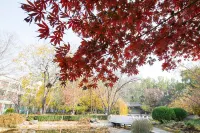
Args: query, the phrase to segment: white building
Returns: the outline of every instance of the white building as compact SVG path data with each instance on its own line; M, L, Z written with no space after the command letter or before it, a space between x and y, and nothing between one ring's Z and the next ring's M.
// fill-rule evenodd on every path
M10 107L14 108L19 105L20 97L21 93L22 95L22 90L19 83L13 80L4 79L0 79L0 114L3 114L4 112L7 108L12 108Z

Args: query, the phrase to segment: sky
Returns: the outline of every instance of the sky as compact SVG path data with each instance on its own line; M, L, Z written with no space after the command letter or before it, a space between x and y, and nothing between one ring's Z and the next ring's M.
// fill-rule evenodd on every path
M26 18L26 14L20 7L20 3L25 2L25 0L2 0L0 6L0 19L1 17L0 26L0 32L14 34L17 41L16 45L19 47L14 51L14 53L18 53L19 52L25 47L27 47L33 45L47 44L48 46L48 42L44 40L39 40L37 31L37 28L35 24L30 25L24 21L25 16ZM161 62L157 62L152 66L146 65L140 68L139 69L140 73L139 76L142 77L146 78L147 77L156 78L159 76L163 76L167 78L174 78L180 80L180 74L178 69L174 70L169 71L171 72L162 71L161 67L162 63ZM73 45L71 46L74 50L77 48L80 41L80 37L79 39L72 31L68 31L65 36L66 41Z

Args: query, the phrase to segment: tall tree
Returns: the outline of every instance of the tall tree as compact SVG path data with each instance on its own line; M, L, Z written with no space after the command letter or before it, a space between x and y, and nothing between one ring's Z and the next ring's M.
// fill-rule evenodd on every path
M200 116L200 96L200 81L199 83L200 75L200 66L198 65L191 67L187 67L183 65L183 67L186 69L182 70L181 75L183 83L180 85L176 87L178 87L177 91L182 93L179 93L179 97L175 97L177 98L173 101L172 100L171 106L175 106L185 108L190 112L196 114Z
M24 49L26 50L19 54L19 56L15 61L20 64L19 65L23 72L25 72L25 74L31 74L33 77L31 82L38 83L36 82L41 82L44 90L43 90L41 103L42 105L42 113L45 113L48 105L46 102L47 98L53 87L56 83L57 82L59 77L58 74L59 70L57 65L54 61L53 63L54 55L54 49L47 46L48 45L42 45L44 46L39 46L34 48Z
M98 92L97 93L101 99L102 103L107 114L108 115L110 114L112 110L115 106L118 101L122 96L121 94L120 96L120 93L128 84L138 80L137 78L133 78L126 81L121 80L123 79L118 80L118 82L112 87L111 88L108 84L104 83L99 83L97 89Z
M69 82L68 80L66 84L63 88L63 92L65 105L66 105L71 108L73 116L75 113L75 109L79 102L81 97L83 96L83 91L80 87L79 89L79 81Z
M200 57L200 46L198 45L200 41L199 23L200 19L200 0L115 0L80 0L76 1L72 0L27 0L27 3L22 3L21 8L29 15L24 20L29 23L33 22L38 25L39 38L45 39L49 38L51 43L57 48L56 60L61 68L61 78L63 81L70 80L75 80L83 75L86 78L93 77L95 82L98 79L112 82L116 82L118 78L113 71L119 69L123 73L128 73L129 75L138 73L138 67L147 64L153 64L157 59L163 62L162 66L163 70L168 70L176 67L177 62L180 62L182 57L186 59L190 58L197 61ZM82 41L78 49L75 53L73 57L66 56L70 49L70 44L66 44L63 39L65 31L70 29L80 37Z

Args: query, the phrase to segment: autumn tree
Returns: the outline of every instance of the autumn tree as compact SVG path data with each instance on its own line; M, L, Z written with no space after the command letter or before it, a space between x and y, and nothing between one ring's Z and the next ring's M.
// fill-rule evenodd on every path
M155 107L159 105L160 101L163 97L164 96L164 92L160 89L156 88L147 88L146 90L145 88L144 95L144 102L145 104L150 106L151 107Z
M27 2L21 4L21 8L27 13L26 22L31 23L34 21L38 28L39 35L38 37L42 39L48 39L57 48L55 61L58 62L61 69L61 80L75 80L83 75L83 82L89 77L93 77L95 82L98 78L100 80L106 80L110 82L116 82L118 78L114 71L115 70L119 70L123 73L127 73L130 75L138 73L138 67L147 64L152 65L156 60L163 61L162 67L164 71L175 68L178 62L180 62L182 58L197 60L200 58L200 46L198 45L200 41L199 22L200 18L200 0L114 0L110 1L106 0L81 0L77 1L71 0L27 0ZM81 38L82 40L78 49L75 53L73 57L66 56L70 49L71 44L64 42L64 35L66 30L71 30ZM93 88L97 85L93 84ZM108 84L111 86L114 84Z
M181 99L184 99L189 107L190 107L190 111L191 110L198 115L200 115L200 110L199 112L200 106L200 101L199 103L200 97L200 81L199 83L200 75L200 66L198 65L191 67L182 66L186 69L181 72L181 74L182 80L185 86L185 89L181 96ZM181 100L177 98L176 100L180 101Z
M36 102L36 97L37 91L39 88L40 84L33 82L32 83L33 79L31 78L34 78L30 75L26 75L26 76L21 77L20 81L22 82L20 83L23 90L23 94L24 93L21 97L21 104L22 106L26 106L29 112L32 112L33 108L35 108L39 107Z
M156 91L162 92L164 96L161 100L159 104L166 105L172 100L175 94L181 92L182 86L182 84L178 81L172 78L173 79L169 79L164 77L159 76L161 77L155 78L157 79L151 78L139 78L141 79L136 82L133 82L127 85L126 88L123 89L121 93L124 99L126 99L126 101L134 102L138 102L142 103L144 100L144 93L146 96L149 91L147 90L149 89L157 93Z
M118 83L115 83L113 87L110 87L108 84L104 83L99 83L97 87L97 91L98 91L97 93L101 99L102 103L106 113L109 115L114 108L118 101L118 100L123 96L119 94L123 91L121 90L124 89L129 83L134 82L140 79L136 78L132 78L128 80L122 80L122 78L119 78L121 79L116 82Z
M118 102L119 114L122 115L127 115L128 113L128 107L126 103L121 99L119 99Z
M75 114L75 110L77 106L80 101L80 100L83 95L83 91L80 87L79 89L79 81L77 80L78 81L69 82L71 81L66 81L66 85L64 87L63 85L63 90L62 90L64 98L65 105L69 107L67 108L71 108L69 109L73 111L72 112L73 116Z
M47 46L48 45L42 45L44 46L40 46L32 48L24 49L26 50L19 54L18 58L15 59L15 62L17 62L19 66L25 74L31 74L32 78L32 81L30 82L38 83L36 82L41 82L42 88L45 89L40 91L42 92L41 97L42 113L45 113L47 108L47 98L53 87L56 83L57 82L59 77L58 74L59 70L57 65L54 61L53 63L54 55L54 49Z

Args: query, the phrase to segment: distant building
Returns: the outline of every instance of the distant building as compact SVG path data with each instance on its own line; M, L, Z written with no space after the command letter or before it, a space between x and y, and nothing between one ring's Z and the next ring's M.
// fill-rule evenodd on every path
M15 81L8 79L10 80L4 79L0 79L0 114L3 114L6 109L9 108L15 108L19 105L20 97L22 93L22 88L21 90L20 84Z
M140 103L136 102L128 102L127 104L129 112L129 114L143 114L144 112L141 108L142 105Z

